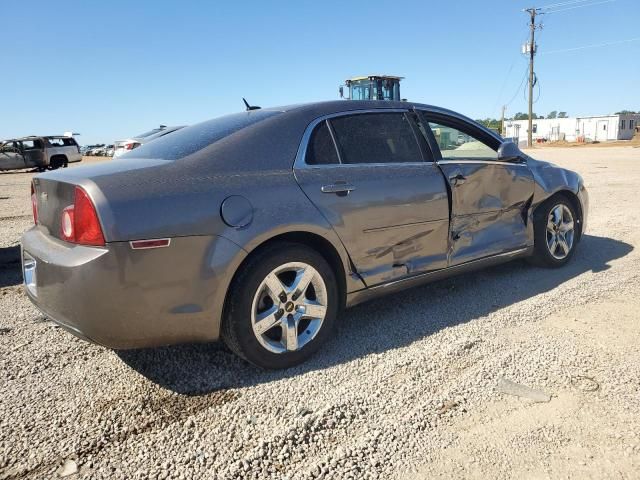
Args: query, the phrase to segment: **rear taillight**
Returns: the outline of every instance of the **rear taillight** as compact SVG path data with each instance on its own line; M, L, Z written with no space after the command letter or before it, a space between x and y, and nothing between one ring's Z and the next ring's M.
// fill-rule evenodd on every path
M136 148L142 144L135 142L131 142L129 143L125 143L124 146L125 150L132 150Z
M33 217L34 221L34 225L38 223L38 214L37 197L34 185L32 181L31 186L31 200Z
M76 186L74 194L74 204L68 206L63 210L61 220L61 235L63 240L79 244L97 246L105 246L104 238L96 210L91 200L83 189Z

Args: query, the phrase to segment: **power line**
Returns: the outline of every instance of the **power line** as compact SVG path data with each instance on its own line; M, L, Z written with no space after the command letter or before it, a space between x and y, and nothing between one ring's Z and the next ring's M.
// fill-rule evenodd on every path
M505 77L501 85L498 96L492 110L492 112L494 112L501 98L508 79L511 72L515 63L515 59L511 64Z
M508 69L508 71L501 85L498 95L491 111L496 113L498 105L502 99L504 91L514 67L517 62L517 56L511 63ZM502 106L505 107L512 103L517 96L524 80L524 77L521 81L519 86L514 95L509 102ZM522 40L521 44L527 43L528 38L528 32ZM520 57L522 53L518 53L518 57ZM581 0L586 1L588 0Z
M570 5L587 2L594 0L570 0L572 1L568 1L552 4L546 5L538 8L541 10L552 8L557 8L565 6Z
M602 47L621 44L628 43L636 41L640 41L640 37L634 37L636 38L627 39L618 41L595 44L576 47L571 48L540 52L540 55L554 54L559 53L563 53L577 51L592 48Z
M505 106L509 106L516 98L520 92L525 81L528 73L529 66L527 65L524 71L521 81L512 98L505 105Z
M617 0L604 0L586 4L580 4L572 6L566 8L554 9L543 11L540 13L548 14L552 14L572 10L580 8L594 6L609 3L615 2Z

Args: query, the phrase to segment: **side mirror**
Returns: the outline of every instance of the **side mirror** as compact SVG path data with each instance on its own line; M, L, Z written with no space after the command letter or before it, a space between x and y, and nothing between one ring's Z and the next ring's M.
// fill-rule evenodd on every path
M498 161L509 162L517 162L522 161L523 157L522 153L516 144L510 141L506 141L501 144L498 150Z

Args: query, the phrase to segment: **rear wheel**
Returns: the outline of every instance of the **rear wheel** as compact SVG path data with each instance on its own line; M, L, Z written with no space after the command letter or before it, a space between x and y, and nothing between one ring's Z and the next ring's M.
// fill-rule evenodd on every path
M301 363L315 353L332 333L338 308L338 292L334 273L324 258L314 250L303 245L285 242L272 245L249 260L243 267L230 289L231 294L225 309L222 328L222 338L233 351L253 364L265 368L286 368Z
M53 157L50 162L49 168L52 170L67 166L67 161L65 157Z
M534 230L535 240L533 260L538 265L550 267L559 267L567 263L573 255L578 240L576 227L578 218L574 207L565 196L557 195L540 206L534 217Z

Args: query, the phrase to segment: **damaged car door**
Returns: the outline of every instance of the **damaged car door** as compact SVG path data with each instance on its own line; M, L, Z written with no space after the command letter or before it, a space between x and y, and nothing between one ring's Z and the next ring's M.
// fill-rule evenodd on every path
M45 167L44 154L44 147L43 140L39 138L37 138L30 140L22 140L23 148L23 154L25 158L25 163L27 167Z
M446 184L440 171L433 161L430 150L407 110L378 109L374 111L350 112L319 119L310 125L305 134L295 166L296 179L305 193L335 230L346 249L357 271L368 287L415 274L446 267L449 208Z
M20 169L26 166L25 158L19 141L6 141L1 143L0 144L0 170L5 170Z
M449 267L481 258L524 248L533 244L533 231L528 216L534 190L533 176L524 160L501 161L497 155L501 141L496 137L463 120L436 113L422 113L429 127L427 131L438 163L450 187L452 204L449 249Z

